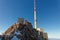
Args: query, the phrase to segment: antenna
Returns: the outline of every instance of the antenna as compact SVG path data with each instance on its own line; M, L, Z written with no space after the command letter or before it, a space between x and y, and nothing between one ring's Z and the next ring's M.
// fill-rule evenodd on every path
M36 30L37 28L37 20L36 9L36 0L34 0L34 26Z

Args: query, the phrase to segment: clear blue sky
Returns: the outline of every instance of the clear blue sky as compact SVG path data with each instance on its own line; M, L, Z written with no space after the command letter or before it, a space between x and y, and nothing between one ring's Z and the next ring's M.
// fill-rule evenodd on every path
M22 17L28 20L28 21L32 23L33 26L34 18L33 19L34 15L33 17L34 10L33 12L34 8L33 9L34 5L34 0L0 0L0 35L2 33L10 27L10 26L16 22L17 22L18 18L21 18ZM54 37L59 38L60 38L60 31L59 33L60 29L60 0L37 0L37 4L36 2L37 6L36 5L37 9L37 12L38 24L39 29L40 28L44 28L44 31L48 33L49 37L51 37L56 38Z

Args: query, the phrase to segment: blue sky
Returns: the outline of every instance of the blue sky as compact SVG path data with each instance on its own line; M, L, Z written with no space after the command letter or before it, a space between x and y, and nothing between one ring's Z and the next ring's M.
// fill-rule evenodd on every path
M22 18L21 17L26 19L30 22L31 22L33 26L34 20L34 15L33 17L34 10L33 12L34 8L33 9L34 5L34 0L0 0L0 34L4 32L6 30L13 24L16 22L17 22L18 18ZM40 28L44 28L44 31L47 32L50 38L60 38L60 31L59 33L60 29L60 0L37 0L36 3L37 1L36 5L37 4L36 8L37 6L37 12L38 24L39 29Z

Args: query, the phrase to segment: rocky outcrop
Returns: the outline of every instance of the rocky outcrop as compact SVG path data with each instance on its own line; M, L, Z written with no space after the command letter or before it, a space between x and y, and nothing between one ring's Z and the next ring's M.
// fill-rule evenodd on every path
M48 34L44 33L44 35L41 31L40 34L42 35L38 35L38 33L39 31L33 28L31 23L26 20L24 24L24 20L23 17L20 21L20 17L18 21L18 22L14 24L9 28L8 29L2 36L2 40L17 40L18 39L19 40L43 40L43 39L46 40L47 40L46 35ZM44 38L45 38L46 39L44 39ZM16 38L16 39L15 39L15 38Z

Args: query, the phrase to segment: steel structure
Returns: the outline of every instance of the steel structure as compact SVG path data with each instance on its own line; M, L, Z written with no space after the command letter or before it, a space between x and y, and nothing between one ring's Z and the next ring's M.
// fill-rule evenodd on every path
M37 20L36 9L36 0L34 0L34 26L36 30L37 28Z

